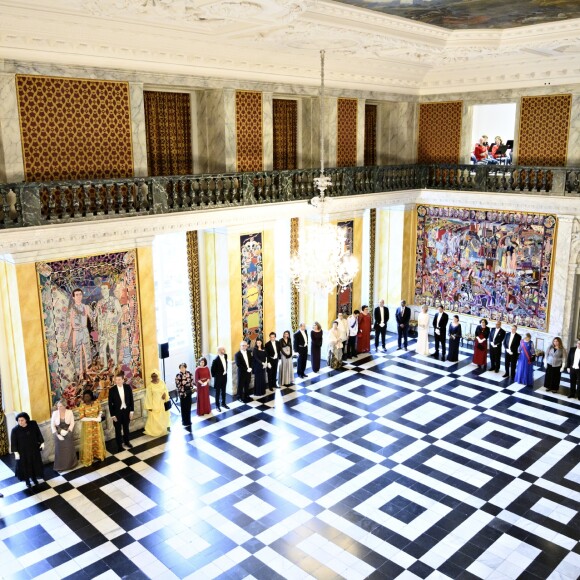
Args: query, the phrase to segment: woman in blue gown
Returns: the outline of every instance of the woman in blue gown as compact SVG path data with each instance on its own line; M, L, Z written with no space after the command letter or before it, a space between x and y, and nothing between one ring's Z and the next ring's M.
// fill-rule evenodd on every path
M516 368L515 382L530 387L532 387L534 383L534 376L533 378L534 368L535 352L533 344L531 340L531 335L526 333L519 347L519 355Z

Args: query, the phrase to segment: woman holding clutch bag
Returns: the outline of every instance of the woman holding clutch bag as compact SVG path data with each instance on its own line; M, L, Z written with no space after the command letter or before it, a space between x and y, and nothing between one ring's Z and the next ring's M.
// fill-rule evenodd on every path
M53 467L55 471L66 471L74 468L78 462L75 448L73 432L75 426L73 411L66 408L66 401L64 399L57 401L56 409L53 413L51 421L51 430L54 436L55 454Z
M448 352L447 360L451 362L458 362L459 352L459 345L462 335L461 324L460 326L459 317L455 315L449 327L448 332L449 335Z
M473 363L477 365L480 369L486 369L487 365L487 356L488 340L490 332L486 319L481 319L480 323L477 327L475 333Z
M150 380L147 385L145 400L145 407L148 412L144 433L149 436L156 437L166 435L170 425L170 411L169 413L170 403L169 394L165 382L160 379L158 369L153 369Z

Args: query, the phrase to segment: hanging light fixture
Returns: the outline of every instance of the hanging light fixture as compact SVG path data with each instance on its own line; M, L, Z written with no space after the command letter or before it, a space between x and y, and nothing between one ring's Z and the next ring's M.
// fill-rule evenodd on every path
M333 181L324 172L324 106L325 92L324 77L325 51L321 50L320 120L319 124L321 165L320 176L313 179L319 194L310 200L310 204L320 211L319 223L309 225L304 228L299 250L291 255L290 272L292 283L299 291L323 292L328 293L338 289L343 292L349 286L358 272L358 262L352 254L348 242L346 228L336 226L328 222L328 216L325 212L329 198L324 194Z

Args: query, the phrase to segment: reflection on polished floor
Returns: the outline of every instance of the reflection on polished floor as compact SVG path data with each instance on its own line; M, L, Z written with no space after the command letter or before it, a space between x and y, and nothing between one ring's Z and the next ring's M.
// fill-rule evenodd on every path
M0 501L0 557L2 578L299 578L410 578L577 579L580 575L580 402L566 398L566 380L561 395L549 395L539 388L543 374L538 370L535 392L471 365L469 349L463 350L458 365L395 350L396 342L390 337L389 352L361 356L342 371L321 370L289 389L279 390L247 405L234 402L229 411L195 421L192 435L181 429L178 418L169 437L154 440L139 433L134 434L133 449L107 458L103 463L59 475L46 467L47 480L34 495L13 477L8 457L0 466L0 485L6 498Z

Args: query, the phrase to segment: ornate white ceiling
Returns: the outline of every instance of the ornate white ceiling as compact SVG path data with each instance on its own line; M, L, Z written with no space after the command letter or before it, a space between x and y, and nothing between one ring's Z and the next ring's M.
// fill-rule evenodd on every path
M318 51L323 47L327 52L327 79L329 87L378 93L425 94L580 82L580 19L501 30L450 30L327 0L0 0L0 60L107 68L223 79L233 87L235 79L290 85L316 86L319 81Z

